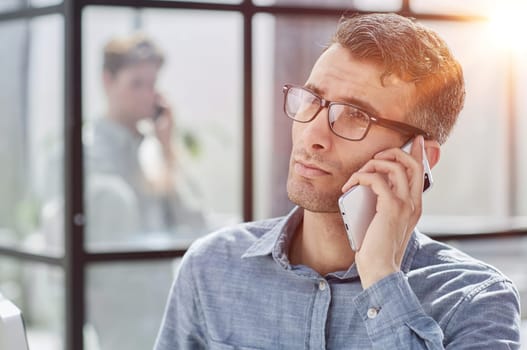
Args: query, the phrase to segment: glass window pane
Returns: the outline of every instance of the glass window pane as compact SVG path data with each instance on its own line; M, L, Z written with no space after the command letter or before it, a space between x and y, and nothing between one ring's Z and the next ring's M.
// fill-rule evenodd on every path
M396 11L400 9L402 5L402 0L356 0L352 1L346 0L253 0L254 4L262 6L282 5L307 7L312 6L320 7L320 6L340 8L350 8L367 11Z
M242 36L242 18L238 13L206 11L170 10L149 10L137 11L124 8L88 7L83 14L84 40L83 44L84 110L84 137L87 178L85 191L87 216L86 241L93 249L146 249L152 247L180 245L227 223L239 222L241 218L242 102ZM138 53L128 48L141 47L150 58L123 64L121 57ZM108 47L107 66L103 73L103 49L112 38L114 42ZM160 69L155 62L159 50L165 58ZM163 112L156 112L158 106L163 106Z
M27 6L28 0L2 0L0 3L0 12L4 12L16 10ZM62 3L62 0L29 0L29 6L36 7L42 7L56 5Z
M27 59L27 42L28 28L25 21L8 21L0 24L0 32L5 44L0 47L3 63L0 67L3 78L0 83L0 108L4 117L0 118L0 144L0 158L1 164L5 164L4 171L0 172L0 225L4 233L0 236L3 241L18 241L20 234L16 231L15 212L15 207L12 203L18 203L24 185L21 180L24 164L22 155L24 146L22 126L20 122L23 118L23 81L28 78L21 75L24 68L24 63Z
M426 231L436 232L449 225L449 217L476 217L451 221L456 223L456 232L503 224L503 219L509 217L508 204L511 195L507 190L509 171L506 154L508 153L507 116L507 58L506 53L497 49L489 42L487 23L424 22L424 24L434 29L441 34L463 66L467 93L465 106L449 140L442 147L441 160L433 170L436 181L433 190L424 195L424 212L425 216L421 222L421 228ZM458 222L464 220L464 226Z
M64 316L64 276L61 268L35 263L21 263L20 261L1 257L0 262L0 293L15 304L22 312L27 330L28 341L30 349L45 350L57 350L64 349L64 331L65 327Z
M6 12L16 10L26 6L24 4L25 2L21 0L4 0L0 2L0 12ZM4 38L3 35L2 38Z
M0 110L2 114L0 132L1 147L0 160L4 169L0 174L0 228L5 234L1 235L4 242L19 243L32 250L50 249L59 253L63 247L57 242L61 239L63 194L62 184L63 156L63 20L60 15L50 15L36 18L30 21L13 21L0 24L0 34L5 39L2 48L2 83L0 83Z
M55 5L59 4L63 2L62 0L30 0L30 5L33 7L42 7Z
M410 7L412 11L423 13L449 14L470 15L487 15L492 8L495 7L497 2L494 0L466 0L462 1L452 0L410 0Z
M173 279L175 269L179 261L164 260L145 263L130 262L124 263L99 264L89 267L87 272L86 307L87 324L85 328L92 344L99 350L107 350L120 349L135 350L152 349L164 313L164 309Z
M518 151L516 155L516 168L517 166L516 182L518 187L514 191L516 196L517 208L517 215L523 216L527 219L527 188L527 162L527 138L524 136L527 135L527 99L525 99L525 91L527 91L527 43L523 42L523 47L512 50L514 66L511 73L516 82L516 88L515 92L516 102L516 116L518 128L517 127L516 138L518 145Z
M355 8L359 10L368 11L397 11L401 9L402 5L402 0L391 0L387 1L383 0L354 0L353 4Z

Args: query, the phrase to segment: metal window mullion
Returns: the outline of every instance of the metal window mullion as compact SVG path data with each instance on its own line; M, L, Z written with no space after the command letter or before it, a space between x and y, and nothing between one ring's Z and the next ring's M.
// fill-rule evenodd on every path
M63 4L47 6L46 7L22 8L10 11L0 13L0 22L12 20L23 19L28 19L40 16L48 15L58 13L63 13Z
M142 8L174 8L196 10L206 10L229 11L240 11L241 5L237 4L208 3L193 1L177 1L155 0L76 0L80 1L82 6L94 5L99 6L112 6Z
M83 163L82 140L82 125L81 56L81 5L79 0L64 0L65 79L64 134L64 173L65 215L64 219L65 235L64 239L65 295L65 350L83 350L83 330L85 307L84 297L85 277L85 254L83 246L84 227L83 204Z
M63 263L62 257L55 256L50 254L33 252L16 247L0 246L0 257L8 257L20 260L20 261L25 263L27 262L40 263L62 267Z
M163 250L141 251L114 252L110 251L106 252L88 253L84 256L87 263L97 263L114 262L151 260L149 261L160 260L173 259L182 257L186 253L186 249L179 249L177 250Z
M253 124L253 91L252 87L253 83L253 61L252 32L253 6L251 0L245 0L242 4L243 28L243 76L243 144L243 155L242 168L243 190L242 188L243 217L244 221L251 221L254 215L253 210L254 191L253 184Z

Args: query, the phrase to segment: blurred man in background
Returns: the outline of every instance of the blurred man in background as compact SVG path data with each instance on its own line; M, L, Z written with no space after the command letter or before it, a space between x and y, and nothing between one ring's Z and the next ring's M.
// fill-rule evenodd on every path
M202 227L203 219L199 212L188 208L177 193L176 179L176 153L173 141L174 122L171 108L156 89L157 78L164 61L163 53L152 41L140 33L129 36L112 39L104 48L103 78L104 90L107 97L107 111L103 118L96 120L93 130L93 141L87 149L87 171L91 176L91 193L94 203L89 214L95 218L89 221L98 226L111 228L112 233L105 230L92 230L91 240L95 243L109 242L122 243L122 238L129 240L131 232L144 232L169 231L176 227ZM139 127L145 121L151 124L161 155L158 169L152 172L154 176L147 177L139 158L139 150L145 138ZM117 204L135 215L126 215L130 221L125 224L115 212Z
M185 204L178 192L181 182L177 182L176 153L173 140L174 132L174 122L171 108L156 88L157 77L164 62L163 54L153 41L140 33L111 39L104 48L103 85L107 100L107 109L105 114L94 122L92 136L86 148L86 242L89 249L146 249L150 243L171 242L170 238L200 235L205 225L202 213ZM121 349L142 350L152 347L173 273L172 262L164 260L146 265L134 264L111 264L94 266L88 270L87 291L87 321L95 329L101 350ZM156 169L145 169L138 154L147 136L144 130L150 130L150 138L155 140L160 154Z

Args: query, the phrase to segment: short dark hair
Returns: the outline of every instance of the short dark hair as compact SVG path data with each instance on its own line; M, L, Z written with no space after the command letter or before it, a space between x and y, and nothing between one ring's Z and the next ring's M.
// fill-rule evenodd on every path
M127 66L145 62L150 62L161 67L164 62L164 55L157 45L150 39L141 33L135 33L127 36L117 37L110 40L104 47L104 52L103 69L114 75L122 69Z
M331 44L337 43L349 50L354 57L377 63L384 67L384 72L381 77L381 84L386 76L393 74L406 81L415 82L417 90L417 100L415 106L406 116L406 121L428 132L432 138L443 144L451 131L464 104L465 92L463 73L460 63L455 59L444 41L437 33L410 19L396 14L382 14L377 13L362 15L345 15L340 20L335 34L332 39Z

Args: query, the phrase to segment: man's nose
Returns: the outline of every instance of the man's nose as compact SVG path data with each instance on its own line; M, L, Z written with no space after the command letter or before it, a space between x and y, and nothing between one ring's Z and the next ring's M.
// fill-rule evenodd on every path
M318 113L313 120L307 123L298 123L303 125L304 128L302 132L304 141L306 148L314 150L328 150L331 145L333 134L329 126L328 121L328 108L324 107Z

